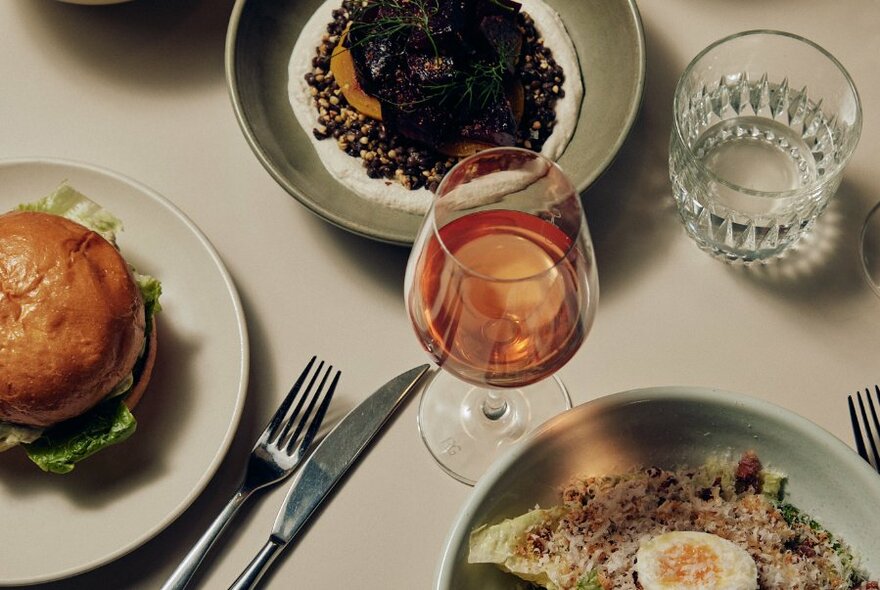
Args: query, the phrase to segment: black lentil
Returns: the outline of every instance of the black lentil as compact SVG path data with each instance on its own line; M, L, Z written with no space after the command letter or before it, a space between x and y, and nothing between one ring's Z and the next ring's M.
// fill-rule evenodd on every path
M335 10L312 60L312 70L304 76L318 110L318 123L312 131L318 140L334 139L341 150L353 157L360 159L369 177L391 179L410 189L427 188L434 192L442 178L457 162L457 158L447 156L401 136L389 129L381 122L365 116L348 104L330 70L330 60L332 52L349 21L349 15L357 0L343 0L340 8ZM555 106L558 99L563 97L564 72L554 59L551 50L544 45L529 14L519 12L518 24L523 34L523 47L517 69L524 91L524 107L515 145L539 152L553 130L556 121Z

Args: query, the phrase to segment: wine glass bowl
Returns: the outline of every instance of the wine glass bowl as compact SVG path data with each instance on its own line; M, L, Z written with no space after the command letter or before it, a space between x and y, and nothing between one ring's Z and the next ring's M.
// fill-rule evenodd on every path
M595 259L586 221L577 191L558 166L537 153L516 148L494 148L464 159L443 179L413 247L407 269L405 291L407 308L419 341L442 370L423 395L419 417L421 435L436 459L447 471L462 481L473 483L496 455L538 424L571 406L567 392L557 379L548 379L576 353L593 324L598 294Z

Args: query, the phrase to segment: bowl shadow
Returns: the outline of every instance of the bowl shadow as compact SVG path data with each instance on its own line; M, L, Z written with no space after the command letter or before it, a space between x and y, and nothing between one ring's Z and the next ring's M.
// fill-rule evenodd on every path
M837 311L846 314L850 301L870 291L862 275L859 237L865 214L873 197L868 191L844 177L836 195L831 200L827 208L816 221L812 230L791 247L781 258L748 266L730 264L730 272L735 274L741 283L772 295L783 297L790 303L803 309L818 308L822 310L822 316L833 320Z
M70 60L93 68L99 75L136 87L139 92L174 93L202 86L224 82L224 51L226 27L235 0L155 0L100 6L84 6L49 0L18 0L16 5L22 24L30 32L43 38L40 44L61 70Z
M647 65L642 107L627 139L615 160L605 173L582 194L582 198L596 252L603 304L612 301L616 293L637 277L640 271L664 255L675 236L682 230L675 207L668 175L668 138L671 127L672 97L678 74L676 60L672 59L666 40L646 23L645 30Z

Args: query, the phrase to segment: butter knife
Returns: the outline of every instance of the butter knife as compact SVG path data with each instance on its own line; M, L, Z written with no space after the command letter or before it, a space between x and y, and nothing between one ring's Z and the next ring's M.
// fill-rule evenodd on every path
M240 590L254 588L271 563L289 543L356 460L385 423L428 370L430 365L425 364L410 370L396 377L384 385L345 416L321 442L300 469L277 516L273 529L268 541L229 589Z

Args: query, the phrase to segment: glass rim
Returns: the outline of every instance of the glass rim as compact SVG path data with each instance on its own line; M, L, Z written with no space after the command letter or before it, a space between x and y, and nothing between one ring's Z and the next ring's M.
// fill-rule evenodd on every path
M541 153L514 146L499 146L483 150L459 160L444 176L435 192L427 215L431 224L431 230L434 237L446 255L469 276L497 283L508 284L534 280L546 275L555 270L571 255L572 251L578 247L579 236L586 222L585 212L578 191L566 174L557 163ZM554 169L562 175L572 190L572 196L577 202L577 206L580 212L577 228L574 236L569 235L570 243L566 249L552 265L545 269L533 274L521 277L506 279L495 277L476 271L459 259L454 253L450 251L437 226L436 205L444 196L440 194L455 170L476 158L502 152L508 152L517 153L542 160L548 164L548 169Z
M787 198L810 192L834 180L845 168L852 157L859 142L863 123L863 114L860 96L851 75L836 57L817 43L797 34L773 29L753 29L735 33L718 39L707 46L691 60L677 81L673 96L673 133L684 148L683 152L688 161L696 166L712 180L738 192L757 197ZM742 186L719 175L706 166L695 155L691 147L684 138L677 116L680 104L680 92L687 77L707 54L721 45L742 37L759 35L784 37L804 44L819 52L841 73L851 93L855 103L855 119L852 127L853 131L848 142L846 154L830 173L801 187L782 191L763 191Z

